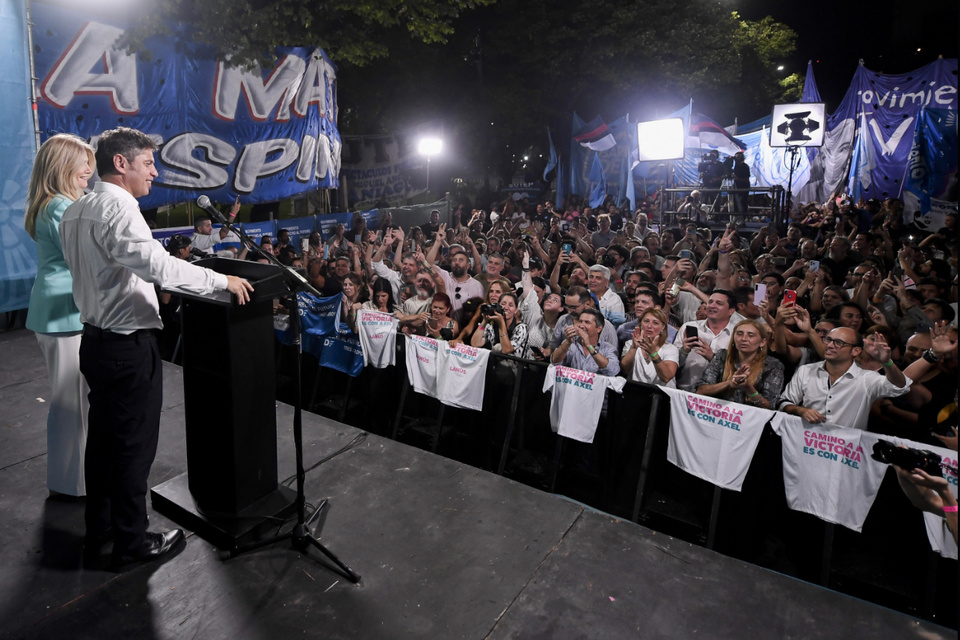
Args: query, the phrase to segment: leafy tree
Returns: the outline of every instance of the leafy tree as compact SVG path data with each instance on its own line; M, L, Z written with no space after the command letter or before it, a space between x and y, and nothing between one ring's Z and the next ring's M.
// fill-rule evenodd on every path
M152 0L141 14L137 25L129 34L128 47L144 52L144 41L152 35L172 35L172 24L180 23L188 26L188 42L210 47L217 58L229 58L238 64L272 66L276 46L320 45L334 61L362 65L389 54L385 38L392 32L403 32L407 37L427 43L445 43L453 33L453 23L464 9L487 4L495 0L238 0Z

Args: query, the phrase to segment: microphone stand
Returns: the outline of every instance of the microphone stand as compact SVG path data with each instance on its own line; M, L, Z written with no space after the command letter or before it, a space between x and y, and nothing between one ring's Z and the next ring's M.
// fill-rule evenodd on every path
M291 277L290 282L297 284L290 287L292 295L285 304L289 311L291 333L296 355L295 362L294 384L296 389L294 403L294 430L297 490L296 504L297 510L297 522L290 531L234 548L229 551L231 559L241 554L286 540L290 540L294 548L302 552L312 545L338 568L340 573L353 584L359 583L361 577L322 544L310 529L311 523L319 518L316 528L319 532L325 523L328 499L322 500L308 521L306 517L305 474L303 459L302 416L301 341L298 291L304 289L320 297L320 292L313 287L305 277L294 269L281 263L273 253L263 253L271 263L285 270ZM251 238L242 230L229 221L215 207L207 210L215 219L241 238L250 250L259 250Z

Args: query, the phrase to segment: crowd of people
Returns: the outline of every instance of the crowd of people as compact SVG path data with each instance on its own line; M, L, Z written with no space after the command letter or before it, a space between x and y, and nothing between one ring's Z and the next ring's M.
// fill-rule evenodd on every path
M906 226L900 200L851 202L847 197L797 207L784 233L771 224L750 233L736 225L697 226L701 215L663 227L648 218L649 199L634 211L609 204L595 210L575 196L560 203L507 199L486 209L458 206L446 223L435 210L426 224L404 229L385 210L374 229L357 216L349 230L338 224L326 239L317 231L295 243L285 229L253 249L229 250L232 258L266 261L272 253L285 265L302 269L313 287L326 296L342 294L342 321L353 327L362 308L396 314L401 332L432 337L529 359L791 413L811 423L830 422L957 450L957 214L947 214L944 228L931 235ZM154 143L138 131L118 129L102 136L97 152L74 136L53 136L38 152L25 224L38 243L39 271L27 320L46 356L54 393L48 426L50 438L49 484L51 491L87 497L87 540L91 548L112 539L114 562L121 566L165 555L183 539L182 531L146 532L145 505L146 477L155 454L161 395L157 337L165 307L177 303L159 287L202 293L227 289L243 304L253 287L245 280L182 264L214 253L227 234L199 217L192 237L174 236L165 253L153 239L136 203L152 184ZM938 480L903 469L900 477L928 509L956 512L952 495ZM102 179L91 194L83 194L95 165ZM139 401L121 416L113 405L131 398ZM106 366L113 361L129 364L130 373Z
M750 233L732 224L716 232L683 219L676 226L655 228L645 211L649 201L633 212L610 204L597 211L573 197L561 206L508 199L486 210L457 207L446 224L434 210L428 223L403 230L387 213L374 230L359 220L348 233L341 225L324 241L314 232L305 251L291 250L288 236L262 243L289 264L305 259L309 281L326 296L344 292L343 319L352 323L360 307L395 313L403 333L426 335L526 358L792 413L812 423L827 422L956 449L957 297L956 213L947 216L944 228L931 235L904 226L900 200L852 202L843 196L822 205L806 204L794 211L784 234L770 224Z

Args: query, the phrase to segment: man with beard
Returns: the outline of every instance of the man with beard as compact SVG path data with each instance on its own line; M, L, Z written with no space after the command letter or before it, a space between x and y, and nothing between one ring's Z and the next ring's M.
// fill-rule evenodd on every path
M829 270L832 277L832 281L836 283L843 283L848 272L857 265L858 261L855 257L848 254L851 247L851 242L846 236L836 236L831 241L829 247L829 255L821 261L821 269L825 268Z
M438 231L437 240L426 257L425 265L442 278L447 294L452 302L451 315L459 324L461 321L460 312L464 303L469 299L475 297L484 298L484 289L482 284L468 274L469 262L467 255L463 252L459 252L450 257L450 272L440 269L434 262L441 239Z
M413 332L419 335L426 335L426 323L435 291L434 276L432 270L420 269L413 280L416 287L416 295L410 297L400 305L400 325L405 328L409 327Z
M713 291L716 286L716 272L713 270L705 270L699 274L696 280L695 285L700 291L708 295Z

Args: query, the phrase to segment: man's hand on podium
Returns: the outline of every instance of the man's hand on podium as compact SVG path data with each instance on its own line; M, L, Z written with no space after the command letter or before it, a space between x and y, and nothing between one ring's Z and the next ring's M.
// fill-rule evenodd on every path
M242 305L249 301L249 293L254 290L253 286L245 279L235 276L227 276L228 282L227 290L236 296L238 304Z

